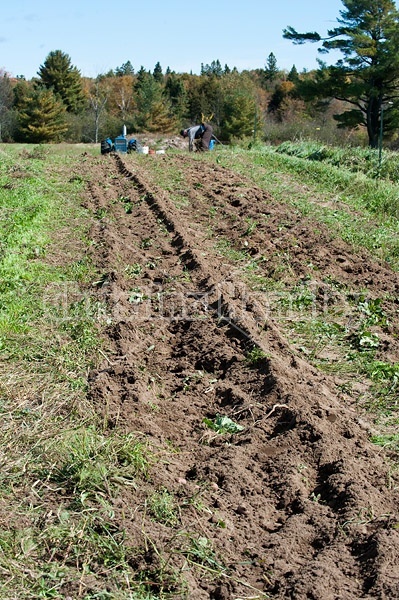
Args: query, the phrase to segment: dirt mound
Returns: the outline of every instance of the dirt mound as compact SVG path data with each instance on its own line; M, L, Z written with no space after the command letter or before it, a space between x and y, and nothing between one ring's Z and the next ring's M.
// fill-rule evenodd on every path
M247 287L229 259L215 252L214 241L207 236L210 209L217 210L216 234L254 259L269 254L270 259L263 262L268 274L278 268L276 258L290 248L292 268L304 279L309 275L304 264L351 285L398 292L397 275L333 239L328 231L282 206L244 178L218 166L201 164L201 171L191 156L166 155L145 159L133 156L87 157L80 167L89 181L86 205L99 216L91 234L95 243L92 258L104 274L97 293L107 302L113 322L108 326L104 365L90 375L90 395L109 428L140 432L158 455L147 486L137 490L123 489L114 512L132 547L143 549L136 567L151 573L183 571L188 590L173 592L172 575L162 589L178 598L226 600L241 598L350 599L399 597L398 491L387 486L388 466L370 442L368 428L333 381L291 351L276 322L256 293ZM156 188L151 175L151 160L172 161L190 183L191 195L178 209L172 196ZM167 520L154 520L148 512L146 501L150 487L173 495L179 510ZM260 218L267 215L248 238L242 232ZM397 340L391 339L391 356L398 357ZM159 583L153 582L153 591L160 591ZM201 200L194 194L201 185Z

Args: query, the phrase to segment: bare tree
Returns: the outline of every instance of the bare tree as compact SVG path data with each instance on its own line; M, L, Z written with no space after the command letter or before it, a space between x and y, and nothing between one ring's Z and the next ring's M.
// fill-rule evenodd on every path
M110 91L108 85L107 85L97 79L93 83L89 91L89 105L93 112L94 118L94 139L95 143L99 143L99 131L101 122L101 118L105 110L107 104Z

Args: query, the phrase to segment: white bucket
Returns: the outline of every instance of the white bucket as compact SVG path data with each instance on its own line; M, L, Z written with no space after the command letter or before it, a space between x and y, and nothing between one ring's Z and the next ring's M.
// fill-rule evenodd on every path
M147 146L143 146L142 149L142 153L147 154L149 153L149 147Z

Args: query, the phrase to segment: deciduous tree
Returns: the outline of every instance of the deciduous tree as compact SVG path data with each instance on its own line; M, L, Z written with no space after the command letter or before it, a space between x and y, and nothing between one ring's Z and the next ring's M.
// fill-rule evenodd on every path
M96 143L99 141L99 133L102 120L106 112L106 107L110 92L110 88L106 80L98 78L92 82L88 90L90 113L93 120L93 127L91 132L92 138Z
M14 96L10 79L6 71L0 70L0 142L9 138L12 132L12 109L14 101Z

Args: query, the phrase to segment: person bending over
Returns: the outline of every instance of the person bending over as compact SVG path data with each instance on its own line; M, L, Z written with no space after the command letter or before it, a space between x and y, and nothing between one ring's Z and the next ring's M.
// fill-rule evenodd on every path
M188 137L189 145L189 152L194 151L195 147L199 151L205 151L209 150L209 145L212 138L213 133L213 129L211 125L207 123L201 123L200 125L196 125L186 129L182 129L180 133L184 138Z

